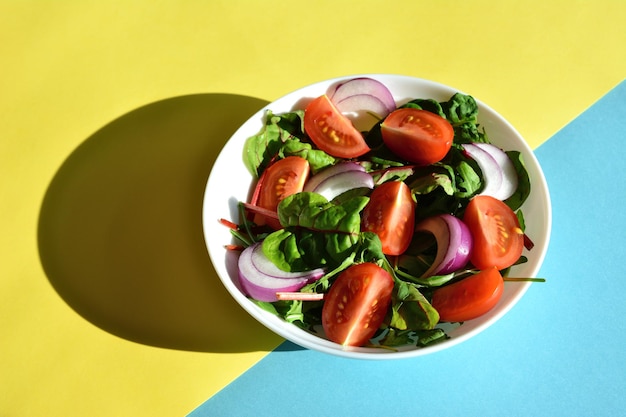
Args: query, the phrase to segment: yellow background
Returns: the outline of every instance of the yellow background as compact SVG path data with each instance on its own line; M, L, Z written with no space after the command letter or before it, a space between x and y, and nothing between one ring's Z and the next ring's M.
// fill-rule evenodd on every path
M243 115L233 116L232 123L251 114L254 106L277 98L301 86L328 78L359 73L398 73L434 80L457 87L491 105L511 122L535 148L625 78L626 72L626 4L622 1L396 1L190 1L1 1L0 8L0 313L0 416L183 416L237 377L282 341L242 313L219 286L211 283L213 306L200 313L199 301L177 319L182 320L195 313L206 315L189 327L196 341L176 346L176 337L158 327L167 314L155 316L156 343L143 343L114 333L86 319L57 292L43 269L38 246L38 224L44 196L59 169L83 142L120 117L159 100L202 93L219 93L253 97ZM213 283L218 280L209 263L187 266L175 259L168 266L181 265L183 274L203 274ZM210 147L216 154L225 138L221 138ZM185 258L184 247L172 255ZM139 304L150 305L150 300L137 300ZM138 230L150 231L150 223ZM192 249L199 252L201 241Z

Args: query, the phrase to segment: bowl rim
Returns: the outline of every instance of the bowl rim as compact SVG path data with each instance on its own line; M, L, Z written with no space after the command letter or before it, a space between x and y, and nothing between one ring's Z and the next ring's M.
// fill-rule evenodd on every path
M407 84L424 91L436 91L440 96L445 93L448 97L457 92L467 94L461 90L435 81L406 75L378 73L365 73L342 76L319 81L294 90L267 104L246 120L230 137L218 155L207 180L203 198L202 219L204 240L212 263L220 280L229 293L244 310L260 323L276 334L302 347L341 357L377 360L397 359L420 356L437 352L457 345L477 335L498 321L516 305L530 287L531 282L514 283L516 289L509 291L507 301L480 318L465 322L461 333L434 345L420 348L412 347L397 351L366 347L345 347L308 332L262 309L248 299L238 286L233 277L236 272L236 256L227 252L224 246L227 242L214 243L217 219L229 213L216 217L214 211L215 199L211 194L223 179L219 177L221 167L227 166L236 152L235 143L240 142L260 130L266 109L278 113L291 110L307 97L306 92L326 92L333 84L359 77L375 78L387 85L398 103L417 97L412 96L402 97L396 87ZM545 258L550 239L552 219L552 208L547 181L533 150L511 123L484 102L474 97L479 109L479 121L489 121L494 124L485 127L487 134L495 126L508 132L516 140L517 150L521 152L532 179L531 195L536 196L535 201L543 215L542 227L534 226L541 231L541 236L534 236L535 244L531 265L527 265L528 277L536 277ZM229 201L230 215L234 215L232 208L236 202ZM242 157L241 166L245 168ZM528 201L521 207L526 208Z

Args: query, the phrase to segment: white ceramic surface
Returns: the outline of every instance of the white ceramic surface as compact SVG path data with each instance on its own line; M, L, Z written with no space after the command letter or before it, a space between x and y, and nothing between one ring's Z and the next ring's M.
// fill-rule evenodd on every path
M531 284L527 282L507 282L502 299L494 309L480 318L468 322L447 332L451 339L426 348L406 346L395 352L384 349L368 348L346 348L300 329L259 308L240 291L237 284L236 256L226 251L224 245L233 241L229 230L217 222L219 218L237 220L237 202L248 199L252 177L244 165L242 151L247 138L257 133L262 128L264 111L269 109L276 113L286 112L303 106L307 101L326 92L331 85L358 76L365 76L377 79L389 88L398 104L417 98L431 98L440 101L448 100L455 92L469 93L434 82L407 76L384 74L358 74L319 82L305 87L286 95L258 111L236 131L220 153L214 165L206 186L203 209L203 225L205 240L211 260L220 278L228 291L239 304L258 321L277 334L303 347L345 357L380 360L405 358L423 355L451 347L476 335L506 314L520 299ZM529 258L527 263L513 267L510 276L523 277L536 277L547 251L551 227L551 206L548 188L543 173L533 152L515 128L495 111L475 97L479 107L479 122L485 129L491 141L505 150L517 150L522 152L531 180L531 194L522 208L526 222L526 232L536 246L523 254Z

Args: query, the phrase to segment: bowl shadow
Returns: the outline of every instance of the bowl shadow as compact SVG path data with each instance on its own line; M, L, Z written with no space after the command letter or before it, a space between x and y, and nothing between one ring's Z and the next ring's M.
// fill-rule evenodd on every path
M208 256L202 230L202 209L204 189L212 166L222 147L239 126L268 102L257 98L227 94L196 94L171 98L146 105L121 116L96 132L71 153L54 176L45 194L41 207L37 232L40 260L51 285L68 305L89 322L112 334L141 344L181 350L212 352L270 351L283 341L251 317L233 300L221 283Z

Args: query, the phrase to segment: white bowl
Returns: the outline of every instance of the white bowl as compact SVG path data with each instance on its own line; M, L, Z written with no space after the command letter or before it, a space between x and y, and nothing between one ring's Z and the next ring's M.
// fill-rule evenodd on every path
M379 80L389 88L398 104L417 98L431 98L440 101L448 100L454 93L464 91L434 82L407 76L382 74L362 74L323 81L302 88L284 96L258 111L237 130L226 144L215 162L206 186L203 209L203 224L205 240L211 260L223 284L235 300L253 317L272 331L296 344L306 348L345 357L382 360L420 356L448 348L475 336L506 314L520 299L530 286L530 282L506 282L502 299L496 307L487 314L448 331L449 340L428 347L404 346L395 351L384 349L357 347L345 347L303 330L259 308L242 293L238 286L236 255L227 252L224 245L233 241L228 229L218 223L217 218L238 219L237 203L248 199L252 178L243 162L243 146L247 138L257 133L262 126L266 109L275 113L288 112L310 99L325 93L330 86L340 81L355 77L364 76ZM522 207L526 221L526 231L535 244L533 250L523 253L529 259L526 263L513 267L510 276L525 277L536 277L547 251L551 227L551 204L548 189L543 172L531 149L514 127L490 107L476 99L479 107L479 122L485 129L491 141L505 150L516 150L522 152L531 180L531 194Z

